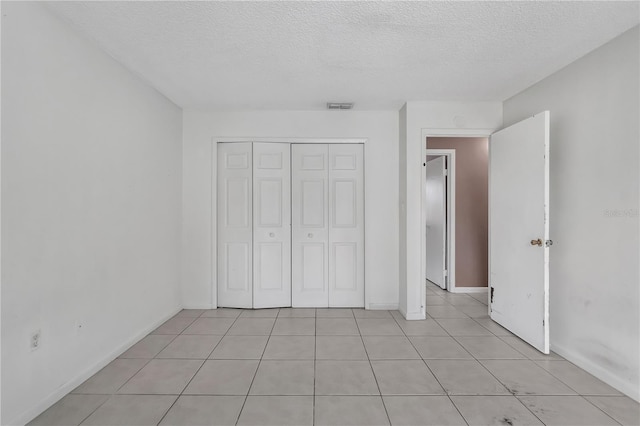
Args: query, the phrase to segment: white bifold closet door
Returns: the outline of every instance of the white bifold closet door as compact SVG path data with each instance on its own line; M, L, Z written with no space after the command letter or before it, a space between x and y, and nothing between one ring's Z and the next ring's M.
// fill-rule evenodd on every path
M217 272L218 306L240 308L253 308L253 234L252 203L253 199L252 160L252 143L220 143L218 149L217 166L218 170L217 189Z
M253 143L253 204L254 208L253 233L253 308L261 308L291 306L291 208L290 167L290 145L282 143Z
M329 148L329 307L364 307L364 207L363 144L331 144Z
M293 144L292 152L292 306L297 307L364 307L364 205L363 146L359 144Z
M290 205L290 150L288 144L266 143L218 143L217 226L218 253L217 258L218 306L242 308L260 308L286 306L291 306L291 256Z
M328 210L328 144L293 144L291 148L292 158L292 307L328 307L329 300L328 291L328 241L329 237Z

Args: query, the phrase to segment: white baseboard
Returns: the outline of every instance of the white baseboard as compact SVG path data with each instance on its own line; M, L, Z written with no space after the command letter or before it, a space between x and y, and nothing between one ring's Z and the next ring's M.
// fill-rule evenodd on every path
M6 423L7 426L20 425L24 425L36 418L36 417L49 408L81 384L103 368L163 323L178 313L183 308L175 308L169 314L164 316L147 327L138 333L90 367L81 372L75 377L50 394L32 408L28 410L10 422Z
M378 303L369 303L368 308L370 310L398 310L398 304Z
M402 307L402 306L398 305L398 310L406 320L422 320L426 319L426 316L421 312L411 312L407 313Z
M398 310L403 317L406 318L407 314L406 316L406 312L399 304L398 306Z
M424 314L421 312L408 312L410 313L403 314L406 320L422 320L426 319Z
M450 291L453 293L484 293L488 292L488 287L461 287L457 286Z
M637 383L632 383L612 373L600 365L585 357L581 354L563 346L552 343L551 348L556 353L572 363L583 369L594 376L638 402L640 402L640 390Z
M366 309L373 310L398 310L398 304L390 303L392 304L386 303L370 303ZM183 309L205 309L209 310L213 309L217 309L217 307L213 307L209 304L188 304L184 305Z
M197 304L185 304L182 309L204 309L206 310L217 309L217 306L213 306L212 304L205 304L199 303L201 304L195 303Z

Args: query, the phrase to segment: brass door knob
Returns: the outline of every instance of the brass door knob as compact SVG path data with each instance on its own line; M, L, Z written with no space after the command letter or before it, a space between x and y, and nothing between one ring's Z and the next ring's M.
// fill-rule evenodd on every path
M537 239L535 240L531 240L530 244L533 246L542 246L543 244L543 243L541 239Z

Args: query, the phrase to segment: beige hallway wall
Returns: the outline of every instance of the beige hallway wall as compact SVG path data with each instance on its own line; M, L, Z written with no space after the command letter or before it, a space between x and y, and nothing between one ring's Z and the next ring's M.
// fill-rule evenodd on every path
M488 138L428 137L427 142L428 149L454 149L456 153L456 215L455 219L456 237L455 245L456 249L456 264L455 268L456 280L456 287L486 287L488 282Z

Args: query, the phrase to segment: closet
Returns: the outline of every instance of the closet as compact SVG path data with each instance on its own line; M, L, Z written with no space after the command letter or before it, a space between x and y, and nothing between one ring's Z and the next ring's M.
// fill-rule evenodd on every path
M364 161L362 144L305 144L242 142L242 143L217 143L217 270L218 306L242 308L295 307L364 307Z

